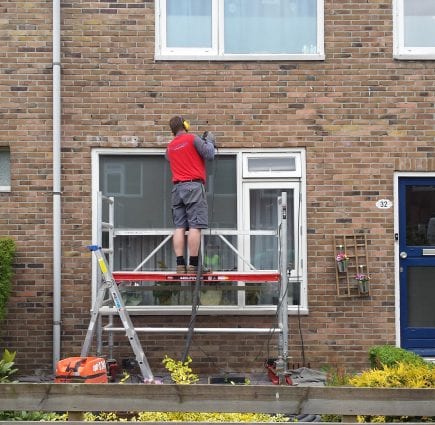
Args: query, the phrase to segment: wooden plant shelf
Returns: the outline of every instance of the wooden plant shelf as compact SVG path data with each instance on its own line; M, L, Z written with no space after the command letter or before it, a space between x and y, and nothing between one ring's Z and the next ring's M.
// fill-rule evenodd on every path
M355 276L358 273L363 273L369 275L369 264L366 234L360 234L356 235L334 235L334 255L337 296L340 297L365 297L370 296L370 281L368 287L368 292L364 293L360 293ZM342 252L346 253L349 258L346 271L339 271L336 262L335 257L340 250L340 246Z

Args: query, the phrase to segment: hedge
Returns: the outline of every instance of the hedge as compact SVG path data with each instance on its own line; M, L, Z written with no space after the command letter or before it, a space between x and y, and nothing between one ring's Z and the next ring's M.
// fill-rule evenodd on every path
M16 249L14 240L10 238L5 237L0 239L0 322L5 319L6 311L6 307L9 297L11 290L11 281L13 273L13 261Z

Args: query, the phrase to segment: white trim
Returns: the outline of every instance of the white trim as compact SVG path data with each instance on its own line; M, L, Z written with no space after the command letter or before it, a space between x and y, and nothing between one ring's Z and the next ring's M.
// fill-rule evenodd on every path
M404 8L404 0L393 0L393 58L401 60L431 60L435 59L435 46L431 47L405 47L404 42L405 37Z
M325 60L324 45L324 0L317 0L317 53L275 54L229 54L224 52L224 0L212 0L212 46L209 48L170 48L166 47L166 0L156 0L155 5L155 55L154 59L157 61L177 61L181 60L190 61L278 61L294 61L298 60L309 61L320 61Z
M11 192L11 186L0 186L0 192Z
M275 182L281 185L293 185L297 183L300 190L297 196L303 199L298 205L299 217L295 217L295 222L299 221L298 225L301 230L297 243L300 254L299 264L301 280L300 287L300 306L291 305L288 309L289 314L294 315L300 314L304 315L308 314L307 273L306 263L307 259L306 198L306 153L304 148L265 148L260 150L256 148L226 148L220 150L220 154L236 155L237 167L237 200L238 220L241 224L244 217L241 217L243 201L242 196L243 190L242 179L243 154L248 153L282 154L293 153L297 155L300 163L300 177L285 178L279 177L270 178L266 182L264 178L252 179L248 183L267 184ZM160 148L94 148L91 153L92 175L92 244L96 244L97 238L97 195L100 186L99 177L99 171L100 155L164 155L166 147ZM246 315L253 314L258 315L269 314L276 314L276 306L254 306L243 307L240 303L236 306L209 306L200 308L200 314L235 314ZM174 306L166 307L152 306L150 307L128 307L128 310L135 314L147 315L152 314L191 314L191 306ZM96 293L97 263L93 257L92 266L92 301L94 304ZM244 236L238 232L238 248L242 247ZM145 229L128 229L126 233L137 232L142 234ZM111 310L107 309L107 315ZM229 233L223 231L219 233Z
M244 178L278 179L287 178L301 178L301 159L300 154L296 153L276 153L256 152L242 153L243 165L243 169L242 173ZM249 159L261 156L261 158L286 158L293 157L295 162L295 170L283 171L249 171L248 163Z
M400 291L399 248L399 241L395 239L394 248L394 266L395 308L395 316L396 346L400 347L401 334L400 331ZM402 177L402 173L394 172L394 234L399 234L399 178Z
M262 54L252 54L246 55L238 54L210 55L205 53L201 55L197 53L197 54L186 55L180 54L161 54L157 53L155 56L155 61L178 61L182 60L189 61L259 61L287 61L291 60L308 61L318 61L325 60L325 54L277 54L273 55L269 54L268 55ZM319 47L323 49L323 45Z

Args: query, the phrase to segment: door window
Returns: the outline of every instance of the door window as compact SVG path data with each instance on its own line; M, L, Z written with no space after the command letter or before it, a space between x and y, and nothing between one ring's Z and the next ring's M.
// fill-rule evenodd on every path
M289 274L295 271L294 267L298 262L296 258L296 247L298 242L296 229L298 225L295 220L295 209L298 204L298 184L280 182L270 183L258 183L244 183L244 197L247 206L246 213L250 218L244 222L248 225L244 228L245 240L245 251L252 265L259 270L279 270L280 249L279 240L279 213L278 202L284 191L287 195L287 210L288 262ZM259 289L253 294L247 290L246 303L250 304L254 302L259 305L276 304L279 294L278 285L268 284ZM289 284L288 292L289 304L298 304L298 287Z
M415 185L411 184L406 186L406 198L407 202L406 217L406 231L407 245L414 246L418 246L435 245L435 185Z

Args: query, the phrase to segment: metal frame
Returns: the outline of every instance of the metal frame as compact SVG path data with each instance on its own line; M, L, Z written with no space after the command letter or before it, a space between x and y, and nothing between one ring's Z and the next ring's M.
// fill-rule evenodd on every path
M81 354L84 358L88 353L95 330L101 321L101 309L106 291L108 290L123 324L122 328L113 326L113 314L109 318L109 324L103 328L111 336L113 332L126 332L141 370L145 382L152 382L154 378L137 335L137 332L184 333L189 329L185 327L142 327L134 328L119 291L117 284L128 281L152 281L193 282L197 279L195 275L178 275L174 273L154 272L144 272L136 271L157 252L156 248L133 272L111 271L100 246L94 244L88 248L96 255L103 282L100 286L91 313L91 319ZM278 326L265 328L194 328L193 331L197 333L244 333L267 334L278 333L278 358L276 362L276 371L281 383L284 382L288 358L288 289L289 277L287 251L287 193L283 192L278 199L279 217L278 227L279 249L279 270L275 272L266 271L238 272L216 272L206 273L201 276L201 281L206 282L243 281L256 282L280 282L280 292L277 307ZM113 223L106 226L113 233ZM114 214L110 214L112 221ZM109 339L109 348L112 349ZM106 250L109 254L111 250Z

